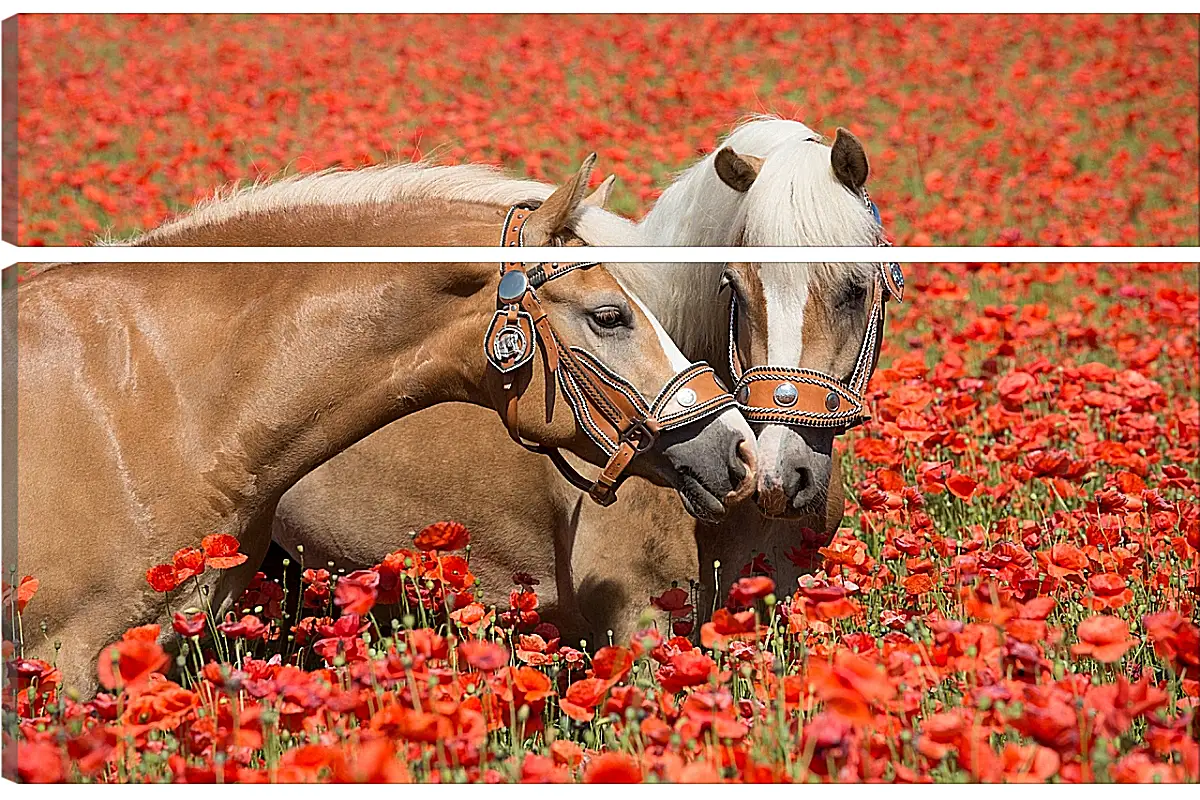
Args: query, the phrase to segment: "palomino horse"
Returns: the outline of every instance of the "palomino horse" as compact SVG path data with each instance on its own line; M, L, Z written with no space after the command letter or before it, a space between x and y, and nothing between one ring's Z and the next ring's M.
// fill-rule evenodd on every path
M275 503L293 484L330 457L393 420L440 403L464 402L501 412L516 436L545 448L564 448L606 470L592 492L604 501L635 449L644 452L627 465L634 473L679 490L692 510L716 520L724 502L752 492L752 432L708 368L689 363L642 304L606 268L592 264L514 263L295 265L59 265L21 286L18 297L19 545L22 572L40 578L42 591L27 610L28 655L57 660L68 686L91 692L97 653L129 627L157 621L169 633L169 609L206 606L219 614L241 593L269 546ZM608 212L580 207L591 159L571 181L553 193L540 184L508 181L480 168L393 168L388 189L349 205L322 201L321 183L342 176L317 176L236 196L145 235L135 244L281 243L479 245L506 244L607 242ZM250 559L231 571L210 570L162 598L147 585L147 569L214 532L234 535ZM494 474L485 478L498 487L529 476ZM532 189L547 200L522 206ZM419 448L430 465L437 454Z
M834 428L764 414L756 426L760 445L757 503L737 506L718 524L699 523L680 514L658 488L630 481L620 503L608 509L591 506L543 464L482 427L479 410L445 405L391 425L320 467L284 496L276 513L275 540L313 566L331 562L348 569L369 565L407 540L410 531L436 519L458 519L473 531L472 568L483 581L486 600L503 602L515 571L538 578L543 616L569 635L628 634L652 597L676 582L698 581L705 610L756 552L768 555L781 586L789 591L839 525L843 514L841 479L832 451ZM883 240L865 193L867 160L858 142L843 131L829 148L806 126L789 120L760 119L741 126L720 150L689 168L667 189L638 228L644 243L656 245L875 245ZM880 266L872 264L662 264L612 266L647 303L688 354L728 366L731 301L737 297L738 360L745 365L796 367L849 380L863 351L879 346L872 323ZM497 488L487 474L529 475L529 479ZM721 587L714 583L713 562L722 562ZM823 412L828 388L816 397ZM781 386L757 380L746 387ZM809 391L793 408L813 400ZM538 493L518 487L544 486Z

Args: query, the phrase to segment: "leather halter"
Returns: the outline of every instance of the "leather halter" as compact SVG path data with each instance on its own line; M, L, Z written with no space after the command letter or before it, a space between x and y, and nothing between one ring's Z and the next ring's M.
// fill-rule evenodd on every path
M505 421L512 439L528 449L547 455L568 480L603 506L613 503L625 470L636 454L651 449L662 432L684 426L736 406L734 398L720 384L713 369L703 362L693 363L669 380L650 403L631 383L584 349L564 345L539 301L536 290L549 281L577 270L597 266L599 262L549 263L529 264L508 260L501 265L496 312L485 336L484 349L489 362L505 379L506 404ZM525 443L519 432L517 374L531 365L537 342L541 342L548 379L552 373L578 424L609 460L597 480L591 481L576 472L557 449ZM523 243L523 229L533 209L525 203L511 206L504 222L503 247L520 247ZM552 410L552 389L548 386L547 419Z
M880 264L871 284L871 309L866 330L851 377L845 382L819 371L796 367L755 366L743 371L738 351L737 308L737 293L733 291L730 305L729 354L731 376L736 383L734 393L743 416L752 423L771 423L804 427L837 429L840 434L871 419L865 398L867 387L877 365L882 341L886 303L892 299L902 302L905 284L902 270L897 263ZM879 223L879 212L864 190L861 196ZM879 246L890 246L890 242L881 237Z

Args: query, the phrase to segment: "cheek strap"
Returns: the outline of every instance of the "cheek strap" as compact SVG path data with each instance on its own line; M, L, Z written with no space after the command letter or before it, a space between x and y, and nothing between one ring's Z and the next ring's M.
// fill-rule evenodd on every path
M720 383L713 369L704 363L693 363L671 378L649 404L633 384L583 348L565 346L539 301L535 290L547 282L581 269L597 266L596 262L526 264L522 262L503 262L497 296L497 310L485 336L484 351L491 366L502 376L505 395L503 416L511 438L526 449L548 455L566 479L602 505L610 505L632 459L655 446L662 432L682 427L737 406L736 402ZM556 387L566 400L578 425L609 459L595 482L576 472L557 449L525 442L520 432L518 377L531 367L538 341L542 346L546 370L546 421L551 420ZM521 247L523 230L532 209L518 205L511 208L505 220L502 241L505 247Z

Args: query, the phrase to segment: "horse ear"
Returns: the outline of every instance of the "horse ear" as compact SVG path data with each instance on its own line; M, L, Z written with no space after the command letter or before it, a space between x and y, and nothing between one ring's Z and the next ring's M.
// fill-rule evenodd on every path
M589 195L581 201L581 206L590 206L603 209L608 205L616 178L616 174L611 174Z
M578 209L583 199L597 157L593 152L584 161L577 173L567 182L554 191L539 207L531 213L524 227L524 244L528 246L543 246L551 240L553 236L565 228L569 219Z
M718 175L725 184L737 191L743 193L747 191L759 174L764 160L757 157L737 154L731 147L726 146L717 153L714 162L715 169Z
M869 174L869 164L864 150L860 142L849 130L838 127L831 150L831 164L834 174L842 184L857 194L861 192L867 181Z

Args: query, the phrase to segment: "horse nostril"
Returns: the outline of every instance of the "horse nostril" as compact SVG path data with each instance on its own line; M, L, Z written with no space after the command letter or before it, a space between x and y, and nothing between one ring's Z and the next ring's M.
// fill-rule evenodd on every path
M813 479L811 470L806 467L798 467L797 471L799 479L797 486L797 493L798 495L809 489L813 484Z
M814 502L820 491L814 471L808 467L797 467L795 471L796 481L790 496L792 507L798 509L806 508Z

